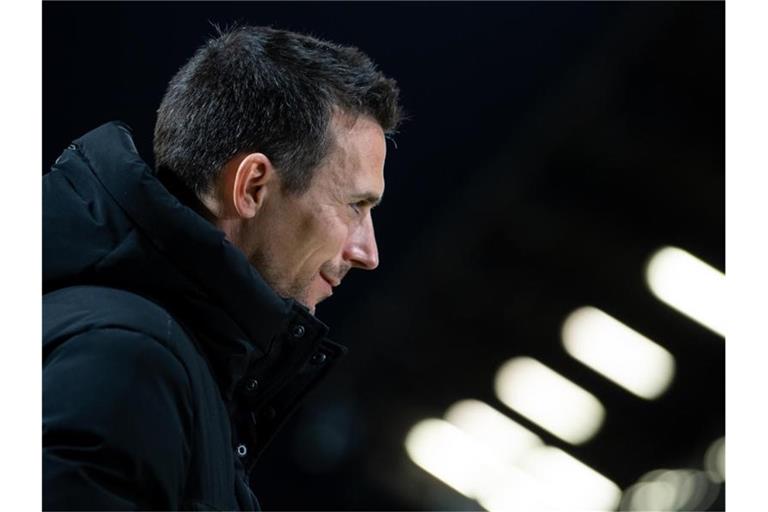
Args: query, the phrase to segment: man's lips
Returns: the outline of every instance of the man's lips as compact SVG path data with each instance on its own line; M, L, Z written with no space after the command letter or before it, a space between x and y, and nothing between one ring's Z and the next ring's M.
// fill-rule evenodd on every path
M332 287L336 287L340 284L340 280L334 280L322 273L320 273L321 277Z

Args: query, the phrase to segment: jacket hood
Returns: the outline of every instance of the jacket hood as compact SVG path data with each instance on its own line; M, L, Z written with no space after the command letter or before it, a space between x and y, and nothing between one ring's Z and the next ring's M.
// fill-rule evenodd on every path
M74 285L98 285L127 289L158 302L173 314L194 323L214 340L213 355L235 381L241 377L250 359L267 355L273 341L297 315L324 335L327 328L298 303L278 296L250 264L244 254L227 240L223 232L181 202L167 190L137 153L128 127L117 121L101 126L78 139L61 155L43 181L43 292Z

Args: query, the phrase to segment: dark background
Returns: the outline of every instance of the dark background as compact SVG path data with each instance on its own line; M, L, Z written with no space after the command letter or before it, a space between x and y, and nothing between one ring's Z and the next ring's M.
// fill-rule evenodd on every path
M170 77L214 31L210 22L226 25L236 21L285 28L360 47L401 85L403 102L411 117L389 147L386 196L375 217L382 265L374 273L352 272L332 300L319 306L317 315L332 327L332 337L351 351L327 382L311 396L263 457L254 487L265 509L465 509L478 507L413 465L402 444L409 427L427 416L441 417L447 407L464 397L484 400L626 488L645 472L659 468L701 468L706 447L725 433L724 339L659 303L644 284L643 267L649 255L664 244L682 247L724 272L725 268L724 195L725 58L724 3L478 3L43 3L43 156L46 169L69 142L103 122L119 118L133 127L139 153L152 165L151 139L155 112ZM659 399L648 402L634 397L570 358L559 341L562 321L575 308L588 304L601 308L667 348L676 357L677 371L672 387ZM572 448L503 406L493 394L494 373L506 359L520 355L533 356L595 394L607 409L606 421L596 438ZM723 508L723 492L712 508Z

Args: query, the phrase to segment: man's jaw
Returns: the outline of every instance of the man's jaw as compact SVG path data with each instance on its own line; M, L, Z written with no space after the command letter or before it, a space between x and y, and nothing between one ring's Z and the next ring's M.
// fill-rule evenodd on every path
M303 300L297 298L298 301L306 306L314 316L317 304L325 300L333 295L333 288L338 285L341 281L334 281L323 273L319 272L316 276L312 283L306 290L304 294Z
M337 270L332 268L320 270L307 288L300 294L295 299L307 307L314 316L317 304L327 299L333 295L333 289L340 285L347 272L351 269L351 266L343 266ZM322 291L317 289L322 287Z

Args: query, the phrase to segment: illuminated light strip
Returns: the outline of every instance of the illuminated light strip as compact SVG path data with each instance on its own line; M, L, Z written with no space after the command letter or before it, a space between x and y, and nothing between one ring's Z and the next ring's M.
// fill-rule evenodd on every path
M563 510L614 510L621 497L621 490L616 484L558 448L545 445L540 437L489 405L477 400L462 400L450 407L445 415L445 419L465 432L477 443L493 454L498 460L538 482L537 488L547 494L536 498L528 496L526 500L531 502L544 501L548 508ZM514 507L507 494L520 492L512 488L509 493L486 494L478 501L491 510L508 510Z
M596 434L603 422L605 414L604 407L593 395L536 360L528 357L519 357L506 362L498 371L495 381L495 390L499 399L509 407L565 441L577 445L585 442Z
M576 359L639 397L650 400L658 397L667 389L675 373L675 362L673 356L665 349L597 308L591 307L582 307L571 313L564 322L562 329L562 341L567 352Z
M582 510L601 511L615 510L620 502L622 494L621 489L613 482L601 474L560 449L552 446L542 446L532 449L523 460L518 463L518 467L525 473L543 484L551 490L549 500L556 510Z
M477 442L457 427L443 420L431 418L418 422L410 431L406 437L405 444L406 450L410 458L423 469L467 497L475 499L488 510L501 510L510 505L528 510L541 509L544 505L540 499L547 494L540 484L520 471L503 463L484 445Z
M405 441L406 450L411 459L421 467L459 492L467 497L474 498L480 485L481 476L474 465L469 462L481 455L474 449L473 444L469 438L456 427L442 420L434 419L427 419L419 422L409 432Z
M489 405L477 400L462 400L450 407L444 416L447 421L456 426L476 440L492 448L499 458L509 462L517 461L531 450L544 444L540 437Z
M646 268L646 280L651 290L660 300L718 334L724 337L726 329L725 284L724 274L685 251L674 247L665 247L653 254Z
M413 427L406 438L405 445L410 458L420 467L469 498L475 499L485 508L492 511L519 510L615 510L622 493L614 483L558 448L544 445L536 435L509 419L506 424L497 420L505 416L482 402L468 400L456 403L445 416L471 429L470 433L446 421L435 419L423 420ZM515 438L513 451L500 450L495 441L504 430Z

